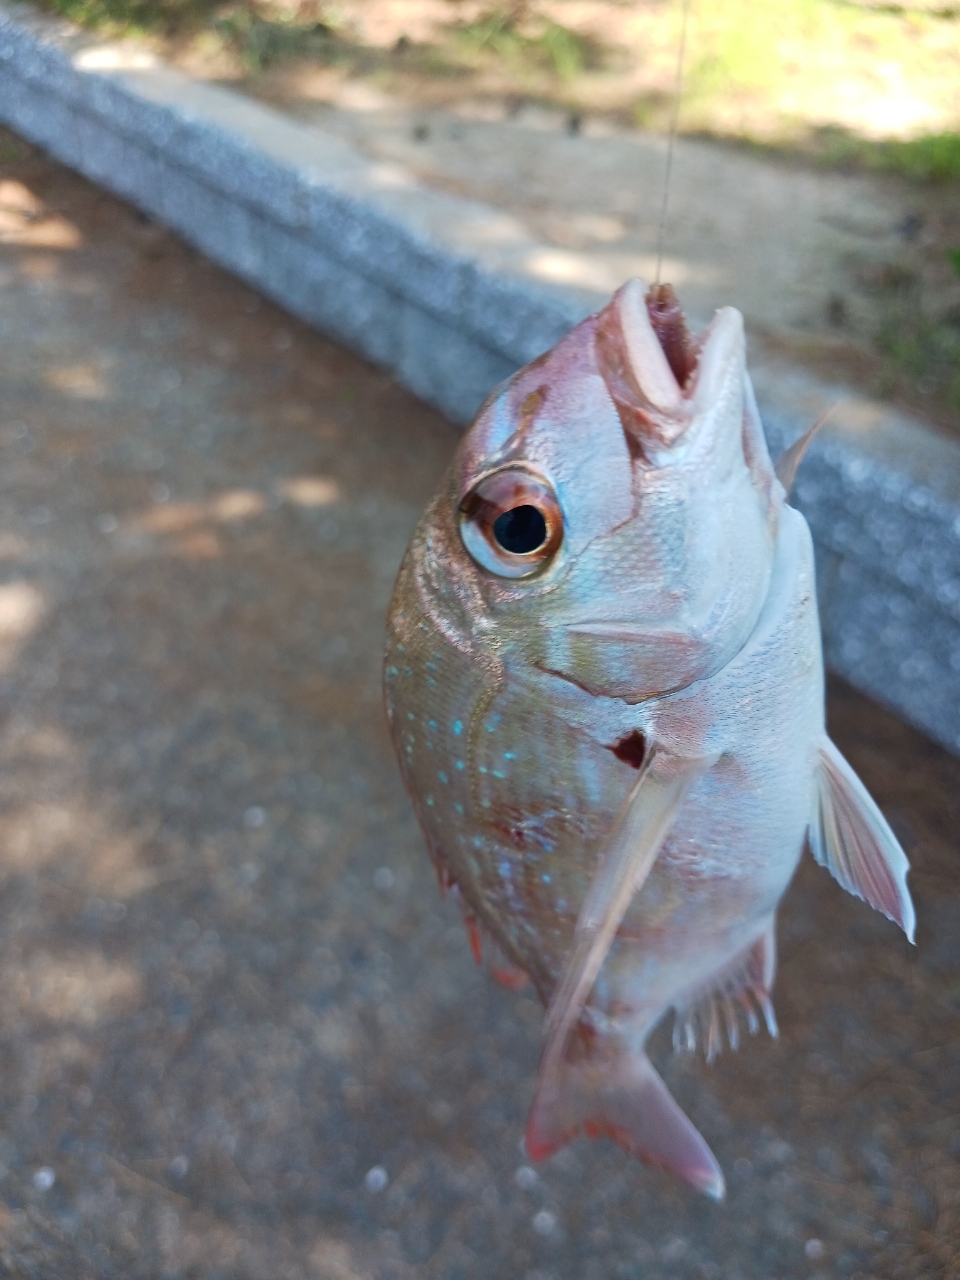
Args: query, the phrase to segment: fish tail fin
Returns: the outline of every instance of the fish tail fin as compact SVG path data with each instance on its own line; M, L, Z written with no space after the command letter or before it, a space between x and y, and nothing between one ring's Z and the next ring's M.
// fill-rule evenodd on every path
M526 1147L532 1160L544 1159L579 1134L608 1137L645 1162L668 1171L716 1200L724 1199L725 1183L719 1164L703 1138L677 1104L645 1054L603 1035L573 1035L570 1046L576 1056L542 1066L526 1130Z

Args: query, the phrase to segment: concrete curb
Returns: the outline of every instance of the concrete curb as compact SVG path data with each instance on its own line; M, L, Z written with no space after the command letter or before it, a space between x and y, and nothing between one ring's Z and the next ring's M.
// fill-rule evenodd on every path
M587 293L548 287L524 272L538 246L515 220L483 205L424 188L400 168L368 160L348 146L235 94L188 78L136 51L101 43L24 9L0 8L0 120L62 161L180 232L190 243L307 321L393 372L400 382L458 422L467 422L490 387L551 345L601 300ZM960 753L960 445L902 416L852 396L802 469L796 496L813 529L820 562L820 596L828 663L857 687L883 701L954 752ZM796 435L837 392L791 370L754 366L758 395L774 448Z

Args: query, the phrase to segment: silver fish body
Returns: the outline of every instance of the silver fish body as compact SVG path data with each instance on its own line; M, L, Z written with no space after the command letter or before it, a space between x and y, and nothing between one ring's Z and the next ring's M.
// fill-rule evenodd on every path
M742 322L732 308L722 311L697 343L674 317L658 329L657 298L632 281L607 307L493 394L480 413L412 539L391 603L385 666L387 708L401 769L443 884L456 884L472 926L489 936L518 971L530 975L548 1009L547 1042L526 1137L532 1156L544 1156L578 1132L604 1133L716 1197L724 1191L721 1171L707 1145L673 1101L643 1052L646 1036L668 1010L675 1010L675 1043L713 1054L763 1017L773 1034L774 914L807 842L840 881L913 932L905 859L883 818L825 734L822 660L811 539L804 519L789 506L768 455L745 367Z

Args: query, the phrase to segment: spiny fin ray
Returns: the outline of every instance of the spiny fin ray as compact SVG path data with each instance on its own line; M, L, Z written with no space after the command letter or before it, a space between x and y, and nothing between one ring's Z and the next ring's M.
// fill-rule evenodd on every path
M743 1012L750 1034L755 1035L760 1028L759 1012L771 1037L778 1038L778 1028L770 994L775 972L775 924L772 917L763 933L721 973L675 1006L673 1045L675 1051L694 1052L699 1045L711 1063L724 1048L724 1034L731 1051L739 1048L740 1024L737 1007Z

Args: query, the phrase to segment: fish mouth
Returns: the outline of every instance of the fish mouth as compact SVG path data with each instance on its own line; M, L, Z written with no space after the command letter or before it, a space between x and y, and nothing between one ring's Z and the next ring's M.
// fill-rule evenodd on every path
M733 365L740 376L745 365L745 345L742 315L733 307L720 308L700 335L691 334L672 285L660 283L648 289L642 279L628 280L597 318L595 343L599 368L621 417L631 448L645 455L658 445L670 447L695 420L718 402Z

